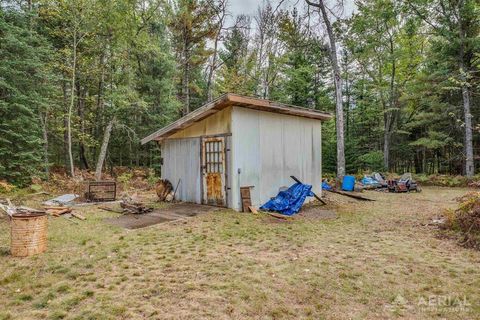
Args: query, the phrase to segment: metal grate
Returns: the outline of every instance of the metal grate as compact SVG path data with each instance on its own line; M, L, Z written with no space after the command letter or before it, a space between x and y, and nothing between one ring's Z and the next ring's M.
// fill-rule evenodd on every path
M205 144L205 159L206 173L223 173L223 166L222 151L223 145L222 141L206 141Z
M116 197L116 181L87 181L87 190L85 194L85 198L89 201L95 202L110 201L115 201Z

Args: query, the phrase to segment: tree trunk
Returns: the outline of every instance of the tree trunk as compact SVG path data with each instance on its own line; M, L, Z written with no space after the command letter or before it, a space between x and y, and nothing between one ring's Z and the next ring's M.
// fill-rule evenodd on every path
M458 24L460 40L459 61L461 85L462 89L463 108L465 127L465 152L466 156L465 165L465 173L468 178L474 177L475 168L474 167L473 144L472 116L471 111L470 93L468 83L468 79L467 75L469 68L465 60L465 32L463 28L463 20L459 18ZM459 6L458 11L460 15L463 10L464 2L459 0L458 4Z
M67 122L67 142L69 165L70 174L73 178L75 174L74 171L74 166L72 148L72 134L71 125L72 113L74 104L75 90L76 73L77 45L77 33L74 31L73 48L72 74L71 81L71 98L69 107L68 111Z
M212 61L209 70L208 78L207 83L207 96L208 102L212 101L213 99L213 78L216 67L217 61L217 55L219 38L221 30L221 27L220 27L215 38L214 45L214 50L212 58Z
M390 146L390 138L391 136L389 132L385 128L384 137L384 166L387 171L390 169Z
M465 149L466 155L465 168L465 172L466 176L470 178L474 176L474 159L473 152L472 121L472 117L470 109L471 109L470 102L470 94L468 86L464 83L462 86L463 108L464 112L465 130Z
M87 95L87 90L81 90L80 84L77 84L78 102L78 114L80 121L81 138L79 140L79 151L80 163L83 169L89 169L88 161L85 153L86 151L85 145L83 141L83 137L85 136L85 99Z
M47 181L49 178L49 165L48 144L48 136L47 117L47 112L43 118L41 111L39 114L40 120L42 127L43 138L44 158L44 168Z
M320 9L327 31L330 44L329 48L330 56L334 77L336 100L336 126L337 148L337 175L340 179L344 176L346 171L345 166L345 156L344 133L344 120L343 111L342 88L342 80L338 63L336 41L335 37L328 15L325 5L323 0L319 0L319 3L314 3L308 0L306 0L307 4L314 6Z
M101 178L102 172L106 157L107 153L108 146L111 134L112 129L115 121L115 117L109 121L109 122L106 128L105 129L104 136L102 144L98 158L97 165L96 164L95 178L97 181L102 179Z
M396 76L396 62L394 54L394 42L392 37L389 38L390 48L390 56L392 64L392 68L390 78L390 90L389 109L385 110L384 123L384 166L386 170L390 170L390 150L392 131L394 130L396 118L396 90L395 86Z
M190 93L189 86L190 78L189 80L190 64L190 57L188 51L188 44L185 40L184 45L184 53L183 51L184 64L183 85L182 83L184 106L184 115L190 113Z
M69 162L68 153L68 135L67 133L68 121L67 117L68 109L67 86L66 81L62 81L63 103L64 107L63 122L63 156L64 166L67 173L68 173Z

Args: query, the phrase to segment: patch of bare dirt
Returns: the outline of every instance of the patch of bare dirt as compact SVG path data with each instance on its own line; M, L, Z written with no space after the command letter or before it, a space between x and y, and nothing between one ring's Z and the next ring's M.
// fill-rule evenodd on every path
M166 208L158 209L150 213L144 214L132 214L122 215L118 217L105 219L107 223L129 229L135 229L142 228L153 225L166 222L192 217L220 209L219 208L210 206L188 203L176 203Z

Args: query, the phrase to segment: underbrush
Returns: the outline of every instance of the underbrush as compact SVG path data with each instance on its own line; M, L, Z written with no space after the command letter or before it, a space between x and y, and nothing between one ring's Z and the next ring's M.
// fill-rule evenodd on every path
M460 204L458 208L454 210L447 210L445 213L445 229L451 231L455 236L459 238L459 241L462 246L475 249L480 250L480 192L471 192L457 199Z
M429 175L422 174L418 175L414 175L415 180L419 183L425 185L433 186L452 187L459 187L476 186L480 180L480 176L476 176L470 179L465 176L455 175L447 175L435 174Z
M33 178L31 184L27 187L23 188L19 188L5 181L0 180L0 194L4 196L16 198L30 195L31 194L61 194L70 193L83 194L86 182L95 180L95 171L75 169L75 178L70 177L63 168L52 168L48 180L43 180L39 178ZM117 182L117 191L142 190L151 190L155 185L159 178L155 174L154 170L149 168L138 168L116 167L111 170L102 174L102 180L112 180Z

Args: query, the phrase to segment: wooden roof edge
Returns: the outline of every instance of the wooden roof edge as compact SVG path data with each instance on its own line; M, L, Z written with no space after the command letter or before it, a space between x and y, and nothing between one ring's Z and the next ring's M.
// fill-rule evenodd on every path
M274 101L253 97L244 96L232 93L228 93L229 100L235 103L239 103L247 105L252 105L269 108L271 110L265 110L272 112L272 109L277 109L280 111L281 109L288 110L290 114L295 115L301 116L310 115L315 115L315 118L322 120L328 120L332 118L332 115L329 113L314 109L307 108L293 105L286 104Z
M280 103L264 99L239 95L232 93L227 93L197 109L168 125L154 132L141 140L141 145L148 143L149 141L156 140L163 135L184 125L195 122L199 118L206 112L221 106L237 105L246 107L251 106L255 106L260 107L257 109L265 108L267 112L275 112L317 119L320 120L327 120L332 118L331 114L312 109Z

